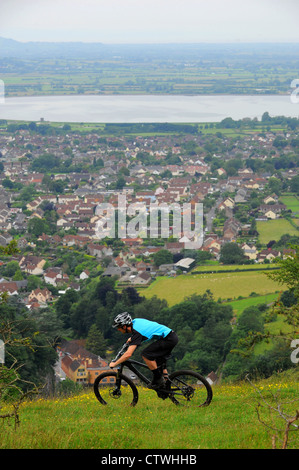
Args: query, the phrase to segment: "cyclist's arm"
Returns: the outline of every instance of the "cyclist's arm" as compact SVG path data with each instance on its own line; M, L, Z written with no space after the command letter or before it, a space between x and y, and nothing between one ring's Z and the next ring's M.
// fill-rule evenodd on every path
M130 358L134 352L137 347L137 345L130 345L126 352L116 361L114 362L110 362L109 367L112 368L116 367L116 366Z

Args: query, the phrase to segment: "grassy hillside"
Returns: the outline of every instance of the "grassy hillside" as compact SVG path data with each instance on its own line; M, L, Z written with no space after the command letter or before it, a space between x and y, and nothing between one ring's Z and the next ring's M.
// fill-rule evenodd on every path
M253 292L265 296L282 288L277 283L270 279L261 271L247 271L249 272L212 273L194 275L190 274L186 275L181 275L175 278L159 277L146 289L142 290L142 295L148 299L155 295L161 299L166 299L170 306L183 301L185 297L194 294L203 294L208 289L212 292L216 301L219 297L225 300L229 298L234 299L240 296L247 297Z
M276 220L260 221L257 222L257 230L259 234L258 239L260 243L264 245L268 244L271 240L275 239L276 241L280 239L282 235L287 234L291 235L298 236L298 230L294 227L291 224L288 220L284 219L274 219Z
M256 306L262 304L269 304L276 301L279 297L279 293L275 293L271 294L267 294L260 296L249 297L242 299L226 302L228 304L232 306L234 313L235 316L237 317L242 313L244 309L252 306Z
M20 417L21 421L20 426L15 430L5 422L0 429L0 449L9 449L114 449L264 449L271 448L271 432L257 419L256 406L260 399L259 392L270 402L272 394L280 394L279 403L289 402L282 407L292 415L298 407L299 377L295 370L283 375L278 375L269 380L256 383L259 393L248 382L236 385L224 385L214 386L214 397L210 407L195 410L177 407L168 400L163 401L157 397L155 392L144 388L140 389L140 398L136 408L123 409L120 401L115 400L111 406L101 406L91 391L70 398L52 399L47 400L39 399L22 405ZM291 432L288 448L299 448L299 432ZM268 409L261 406L260 411L267 424L272 421ZM280 430L286 425L280 418L273 416L275 424Z

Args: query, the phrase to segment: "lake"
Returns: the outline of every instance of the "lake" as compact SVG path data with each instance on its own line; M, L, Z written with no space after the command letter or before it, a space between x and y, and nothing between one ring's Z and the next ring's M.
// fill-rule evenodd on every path
M4 102L0 102L0 119L34 121L38 121L43 117L45 121L56 122L123 123L154 122L186 123L199 122L218 122L227 117L231 117L236 120L247 117L260 119L263 113L267 110L272 117L280 115L299 118L299 104L291 102L291 95L210 95L190 96L158 95L96 95L92 96L76 95L74 96L55 96L21 97L5 98Z

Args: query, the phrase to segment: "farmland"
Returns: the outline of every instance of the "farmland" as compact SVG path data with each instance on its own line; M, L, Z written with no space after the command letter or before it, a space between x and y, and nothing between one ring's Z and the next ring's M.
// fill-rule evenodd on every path
M291 210L293 212L298 214L299 217L299 201L297 197L293 195L282 195L284 196L280 197L281 202L286 205L287 209L287 210Z
M274 219L276 220L257 221L257 230L259 234L259 241L262 245L266 245L275 238L275 240L279 240L282 235L287 234L291 235L298 236L298 232L297 228L292 225L288 220L284 219Z
M24 44L0 38L1 76L5 82L7 96L78 94L170 94L174 95L215 94L285 94L289 92L291 82L294 78L295 59L298 55L296 44L282 45L274 51L266 45L254 44L250 46L245 44L216 46L211 44L126 45L82 44L29 43ZM279 60L281 67L276 67Z
M149 299L155 295L159 298L167 300L168 304L171 306L184 300L184 298L195 294L203 294L206 290L210 290L213 294L215 299L236 299L240 296L247 297L254 293L261 295L266 295L282 289L276 282L271 280L261 271L253 270L255 271L241 272L221 273L221 271L214 273L181 275L175 278L164 277L160 277L152 283L150 287L142 291L142 295Z

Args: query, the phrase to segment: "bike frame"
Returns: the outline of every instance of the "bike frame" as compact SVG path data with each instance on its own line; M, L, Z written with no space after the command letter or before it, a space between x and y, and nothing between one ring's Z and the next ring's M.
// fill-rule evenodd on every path
M146 364L140 362L132 359L125 361L119 365L117 369L119 374L122 374L123 372L124 367L126 367L134 373L141 380L147 385L150 383L150 379L149 379L138 370L135 366L136 365L139 367L145 368L145 369L149 370Z

